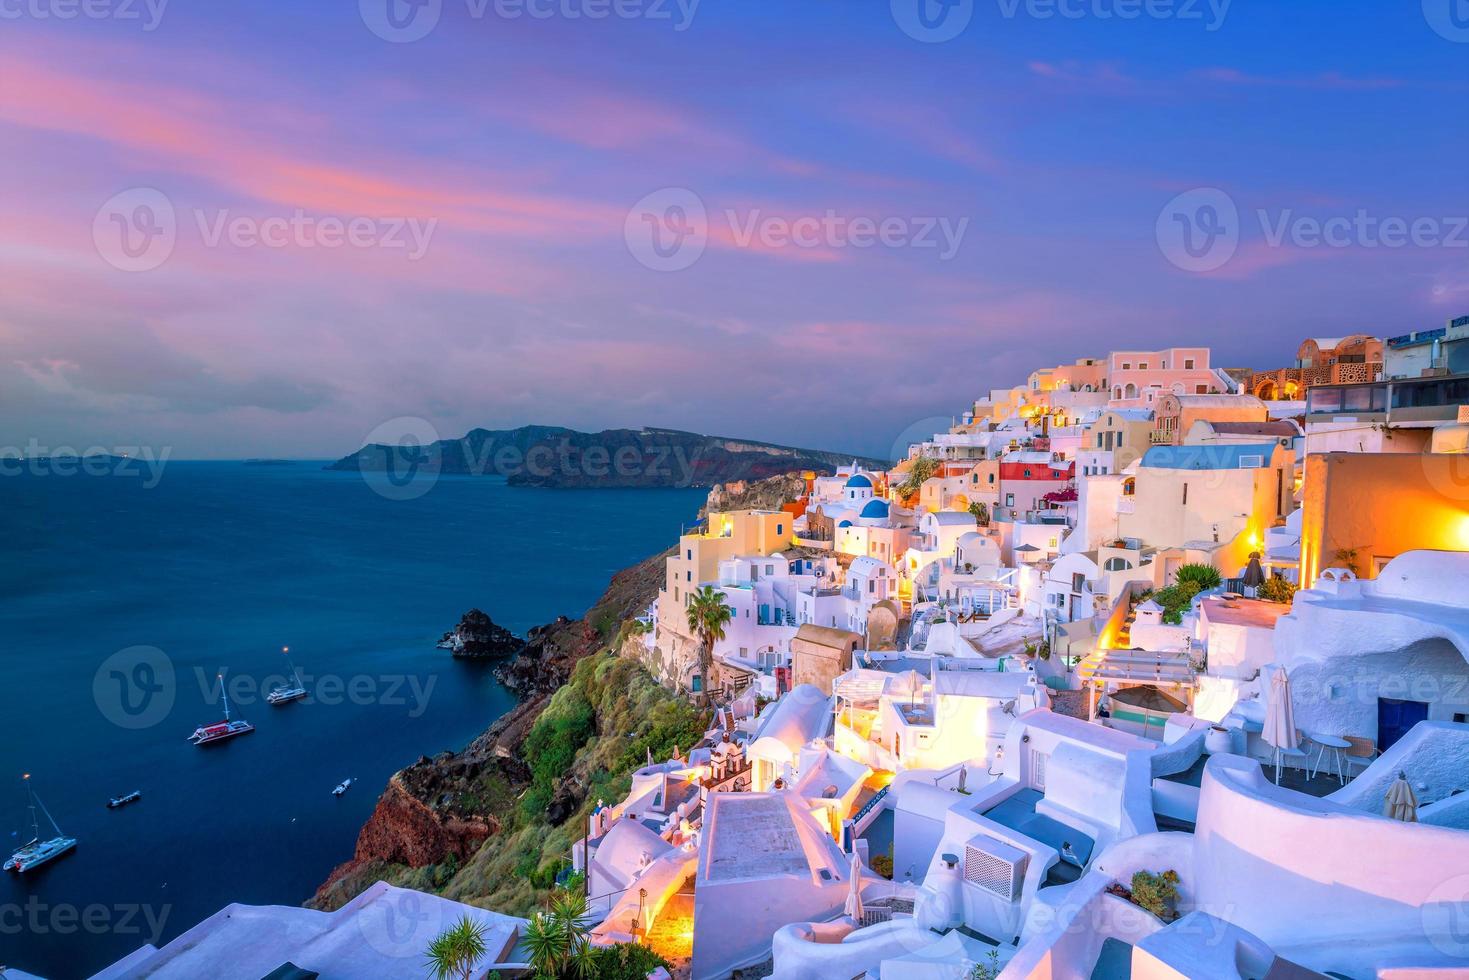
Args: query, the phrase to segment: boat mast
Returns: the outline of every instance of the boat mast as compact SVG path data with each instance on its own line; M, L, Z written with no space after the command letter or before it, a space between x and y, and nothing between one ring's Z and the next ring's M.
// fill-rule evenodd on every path
M52 825L58 837L64 836L64 834L59 826L46 808L38 796L32 794L35 801L40 807L43 813L47 816L48 820ZM39 836L39 832L37 827L37 836Z
M282 648L282 652L287 656L288 664L291 668L293 677L296 683L298 689L302 687L298 672L294 665L293 661L289 655L289 647L287 646Z
M31 787L30 778L30 774L27 773L23 775L23 780L27 790L28 796L28 809L30 814L33 831L33 841L39 841L39 828L36 816L36 797Z
M227 694L224 681L225 672L221 671L217 676L221 684L221 692L223 703L226 724L230 721L229 708Z

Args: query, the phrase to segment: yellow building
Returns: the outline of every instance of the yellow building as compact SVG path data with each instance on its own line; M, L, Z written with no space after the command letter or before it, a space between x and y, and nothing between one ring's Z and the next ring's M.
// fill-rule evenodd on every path
M1146 409L1114 409L1105 412L1084 429L1079 454L1112 453L1106 472L1115 473L1121 472L1144 455L1153 443L1152 436L1154 426L1151 411Z
M1314 583L1320 572L1332 566L1349 567L1361 578L1375 578L1389 560L1409 550L1469 551L1469 456L1458 454L1332 453L1307 455L1303 495L1300 580L1304 586Z
M697 665L698 649L696 639L689 634L686 610L690 597L700 586L717 580L720 560L744 555L768 555L791 546L793 515L783 511L742 510L709 514L703 531L680 536L677 552L666 560L665 583L657 602L656 662L648 666L663 682L679 688L687 688L690 674Z

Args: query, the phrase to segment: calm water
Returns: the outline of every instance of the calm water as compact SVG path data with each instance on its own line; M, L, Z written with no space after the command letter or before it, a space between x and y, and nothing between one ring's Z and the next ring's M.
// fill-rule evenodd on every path
M350 852L389 774L423 754L461 747L507 709L513 700L484 665L456 662L433 643L474 604L519 633L563 613L578 615L598 596L612 573L665 547L702 503L700 491L548 491L508 488L496 478L444 478L417 500L385 500L354 474L325 472L315 462L284 466L170 462L152 489L139 476L0 476L0 849L28 839L21 773L26 771L64 831L82 841L75 852L24 876L0 875L0 963L60 980L89 974L152 939L167 941L229 902L299 905ZM255 723L257 732L205 749L185 741L195 727L221 718L213 677L227 665L238 716ZM271 708L260 695L284 669L281 646L288 645L317 700ZM143 801L115 812L104 808L108 796L141 788ZM339 799L330 790L349 775L361 781Z

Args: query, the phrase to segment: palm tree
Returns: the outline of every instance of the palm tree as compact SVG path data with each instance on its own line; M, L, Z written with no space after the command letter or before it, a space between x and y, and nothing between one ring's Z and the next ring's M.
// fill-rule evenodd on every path
M553 898L548 909L533 916L525 931L524 943L531 956L531 961L538 977L588 976L591 971L593 949L589 940L588 912L585 898L578 893L562 892Z
M689 629L696 635L700 642L699 659L700 691L708 692L708 676L712 663L712 652L715 644L725 638L725 628L732 618L732 611L725 603L723 593L711 586L704 585L691 595L687 611Z
M438 980L469 980L478 961L487 954L486 938L487 927L465 915L455 924L432 940L426 951L428 963L432 976Z

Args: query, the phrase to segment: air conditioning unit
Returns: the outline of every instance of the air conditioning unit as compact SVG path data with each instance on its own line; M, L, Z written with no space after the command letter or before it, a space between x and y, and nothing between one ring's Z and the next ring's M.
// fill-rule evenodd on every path
M1009 903L1015 903L1020 899L1029 858L1029 853L987 835L976 835L965 844L963 876L965 882Z

